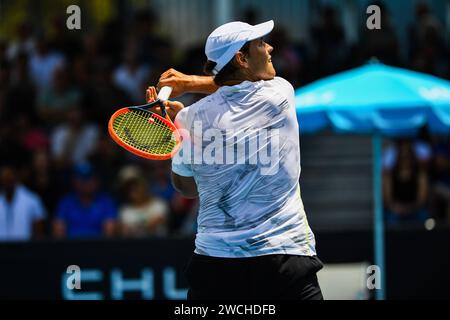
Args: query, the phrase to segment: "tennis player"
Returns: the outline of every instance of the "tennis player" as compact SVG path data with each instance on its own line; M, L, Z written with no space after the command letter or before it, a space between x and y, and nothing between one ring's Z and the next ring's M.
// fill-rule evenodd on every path
M301 197L299 184L300 164L299 129L295 110L294 89L290 83L276 75L271 59L272 47L262 39L273 30L273 20L253 26L242 22L232 22L221 26L211 33L206 42L205 52L208 60L205 65L205 72L211 76L192 76L170 69L161 75L158 87L169 85L174 88L173 95L181 95L189 91L210 94L187 108L167 102L167 106L178 111L175 122L190 134L190 139L185 139L182 149L172 163L172 178L175 188L186 197L199 197L198 227L193 255L185 271L189 286L188 299L280 299L319 300L323 299L316 274L323 266L316 254L314 236L308 224ZM151 100L156 99L156 89L149 88ZM204 157L201 161L195 158L199 153L191 150L197 148ZM210 152L213 139L217 148L214 153ZM231 149L236 157L228 157ZM211 153L214 161L206 158ZM199 132L204 136L198 139Z

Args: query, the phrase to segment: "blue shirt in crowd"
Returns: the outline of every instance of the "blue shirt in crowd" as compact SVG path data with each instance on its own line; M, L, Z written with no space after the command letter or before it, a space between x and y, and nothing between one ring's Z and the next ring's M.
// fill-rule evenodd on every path
M65 223L68 237L98 237L102 236L103 230L103 224L110 219L116 219L117 215L117 208L114 202L110 196L104 193L99 193L95 198L93 202L88 206L83 205L80 201L79 196L75 193L71 193L63 198L60 202L57 211L57 217Z

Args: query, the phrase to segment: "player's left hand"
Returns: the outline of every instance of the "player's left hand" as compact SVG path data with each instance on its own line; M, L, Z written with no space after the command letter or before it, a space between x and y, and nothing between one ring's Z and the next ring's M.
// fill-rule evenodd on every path
M167 113L172 120L174 120L178 112L184 108L184 106L181 102L177 101L172 101L168 100L164 102L163 103L166 109ZM155 87L154 86L150 86L146 91L146 98L148 104L157 100L157 91ZM154 107L153 111L161 115L161 108L159 107Z

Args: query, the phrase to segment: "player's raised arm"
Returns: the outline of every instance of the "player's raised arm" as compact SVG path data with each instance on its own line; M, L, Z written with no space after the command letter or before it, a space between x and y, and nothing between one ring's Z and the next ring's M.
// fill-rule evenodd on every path
M164 86L169 86L173 87L172 96L175 97L179 96L185 93L195 93L210 94L215 92L219 87L214 82L214 78L210 76L187 75L176 70L171 68L163 73L160 77L158 82L157 87L160 88Z

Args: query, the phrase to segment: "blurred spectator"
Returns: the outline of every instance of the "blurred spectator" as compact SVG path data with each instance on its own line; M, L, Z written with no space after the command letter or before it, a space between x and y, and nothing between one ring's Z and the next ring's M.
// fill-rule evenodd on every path
M22 112L17 114L14 119L15 130L18 141L24 148L31 152L44 149L48 150L49 144L49 139L46 133L41 127L36 125L28 114Z
M65 63L64 56L60 53L54 51L50 51L49 47L48 40L42 36L37 40L36 48L30 58L30 72L32 80L37 89L39 93L44 89L48 88L51 84L53 80L55 69Z
M146 172L150 178L151 183L150 188L151 192L159 197L171 202L176 192L172 185L170 177L170 161L154 161L145 165Z
M137 58L137 53L136 42L130 41L125 50L123 63L114 71L114 81L116 85L127 93L133 103L140 104L145 103L146 80L149 74L150 70L147 65L140 64Z
M0 241L23 241L41 237L43 236L43 222L46 216L46 211L39 196L29 190L19 181L19 177L17 169L14 164L10 163L3 163L0 167L0 181L1 185L0 200Z
M59 184L55 171L53 170L51 160L49 154L46 149L39 149L34 152L30 167L31 171L28 179L27 185L31 190L39 195L45 207L48 211L48 217L45 222L45 231L46 235L51 235L51 223L53 220L57 202L61 195L62 188Z
M121 193L123 203L125 200L126 202L126 194L123 193L123 185L124 187L126 181L137 178L145 176L140 166L133 164L127 164L120 169L117 176L118 185L118 189L120 189L119 193Z
M431 202L433 217L439 220L445 220L450 221L450 137L439 137L433 147L433 159L431 168L433 185L432 188Z
M419 222L424 221L428 215L426 208L429 189L428 183L429 179L424 162L429 160L429 150L419 144L413 145L409 140L401 139L396 143L395 156L386 153L384 161L384 173L383 178L384 194L386 217L388 223L395 224L400 222L411 221Z
M9 45L7 52L8 59L11 61L15 60L20 53L24 53L28 56L32 54L35 49L35 41L34 37L32 33L32 27L27 21L23 21L17 25L16 34L17 36Z
M423 136L413 140L412 142L406 139L400 139L395 143L390 143L384 151L383 156L383 170L392 170L397 163L398 159L399 146L405 144L411 144L414 155L418 162L421 167L427 168L430 161L431 161L433 154L432 148L424 135L425 134L420 134Z
M316 74L318 78L340 71L345 60L346 50L346 44L345 33L343 27L338 19L338 14L333 6L324 6L321 11L321 15L317 25L313 25L311 33L315 55L315 68L317 68Z
M116 229L117 210L113 200L108 193L99 191L99 182L94 169L88 162L75 166L73 179L74 191L63 197L59 202L53 227L53 232L56 237L61 238L65 237L72 238L97 238L103 236L110 237L115 235Z
M39 116L46 124L53 125L64 120L69 108L79 106L81 101L81 95L79 91L71 85L70 78L67 68L61 65L56 67L54 71L54 75L51 86L43 90L39 95L38 108Z
M51 136L51 152L58 168L61 168L84 162L94 151L98 142L98 136L99 132L98 127L96 124L86 122L84 116L84 110L79 107L74 107L67 110L67 118L66 122L55 128Z
M138 237L155 235L160 236L168 235L167 220L169 212L169 207L163 200L155 197L149 191L147 181L141 177L137 177L126 180L123 186L123 191L126 195L126 201L120 210L119 217L120 215L121 235L128 237Z
M93 166L97 168L97 173L103 184L108 191L117 195L116 178L118 169L121 168L124 162L124 152L111 138L105 129L106 132L100 131L97 145L93 152L89 158L89 162L93 164Z
M182 229L186 222L186 220L195 206L197 201L196 199L188 199L183 197L175 191L171 182L170 173L170 161L156 161L148 164L144 169L146 169L151 182L150 187L151 193L166 201L170 205L169 227L171 233L178 233Z

